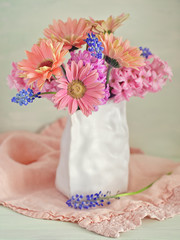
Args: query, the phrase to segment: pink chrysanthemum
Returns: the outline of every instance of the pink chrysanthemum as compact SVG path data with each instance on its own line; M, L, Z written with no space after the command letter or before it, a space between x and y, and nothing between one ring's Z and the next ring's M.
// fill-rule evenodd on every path
M47 40L42 40L41 39L40 44L34 44L32 48L31 52L27 51L26 52L28 59L24 59L24 60L18 63L19 68L22 70L24 75L25 79L29 79L28 84L31 85L35 82L37 81L37 87L41 90L46 80L49 81L53 75L58 76L62 75L62 72L60 66L63 63L65 54L67 53L67 50L63 50L63 43L56 42L49 39Z
M60 20L56 21L56 20L53 21L53 25L49 25L49 28L47 28L44 30L44 34L47 38L51 38L61 42L64 42L64 48L70 50L68 49L75 48L81 48L82 45L85 44L84 38L85 40L87 33L88 31L89 33L91 26L86 19L82 18L80 18L77 22L77 19L74 19L68 18L67 22L64 22Z
M121 26L124 21L129 17L129 14L124 14L124 13L119 16L114 18L115 17L110 16L106 21L102 20L94 20L94 19L90 17L90 22L92 25L92 31L95 33L105 33L105 32L109 33L113 33L117 28Z
M68 62L68 64L71 64L72 61L75 61L77 63L81 60L82 60L84 65L89 64L90 64L91 68L91 70L97 70L98 76L98 81L104 83L106 82L107 66L106 67L104 59L99 59L95 57L91 56L91 54L90 52L85 50L85 51L82 52L81 49L79 52L75 53L76 52L71 52L71 57Z
M103 48L104 46L104 50L103 52L108 63L112 64L113 61L113 67L128 67L137 69L139 67L144 65L144 59L141 55L141 51L136 47L131 47L129 42L128 40L122 41L122 38L118 38L113 35L111 32L111 34L105 33L107 34L103 34L99 35L99 39L102 43ZM115 66L114 64L115 62Z
M83 66L83 61L79 61L77 65L73 60L70 66L67 63L66 70L66 74L67 78L61 77L58 81L60 90L56 94L54 97L54 103L58 109L63 109L67 107L70 114L73 114L79 107L82 111L84 115L88 116L94 111L95 107L101 104L101 99L103 99L105 95L105 85L97 81L98 75L97 70L91 70L89 64Z

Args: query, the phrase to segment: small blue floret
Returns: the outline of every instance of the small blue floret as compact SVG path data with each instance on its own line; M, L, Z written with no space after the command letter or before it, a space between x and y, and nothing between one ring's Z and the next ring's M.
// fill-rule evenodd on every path
M84 196L81 194L82 195L77 194L71 197L71 199L68 199L66 203L69 207L76 209L87 209L98 206L103 206L105 202L109 205L110 203L109 199L110 197L109 192L105 193L107 194L104 194L100 191L101 192L89 195ZM108 198L107 196L108 194Z
M41 98L40 94L42 93L39 92L35 94L34 93L32 89L28 88L27 90L23 89L18 93L17 92L16 96L11 99L12 102L17 103L21 106L23 105L27 106L25 105L28 105L28 103L32 103L35 98Z
M98 39L94 33L88 33L87 36L88 34L88 38L83 41L87 41L86 42L88 46L88 51L91 52L91 55L99 59L102 59L102 53L104 49L101 45L102 45L102 42L98 41Z
M142 52L142 54L141 55L147 59L151 54L152 56L152 54L149 49L150 48L145 48L139 47L139 48Z

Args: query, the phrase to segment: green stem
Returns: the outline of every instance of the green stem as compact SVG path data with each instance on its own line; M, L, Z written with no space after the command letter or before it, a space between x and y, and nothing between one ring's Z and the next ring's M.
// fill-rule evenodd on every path
M108 85L109 81L110 73L112 69L112 66L110 65L108 65L107 74L106 78L107 80L106 82Z
M129 192L125 193L117 194L113 196L109 196L108 198L108 196L103 199L118 198L124 196L126 196L135 195L144 191L151 187L154 183L160 179L160 177L154 181L150 184L143 188L137 191L133 192ZM171 175L172 173L173 172L170 172L166 173L166 175Z
M56 94L56 92L41 92L39 95L52 94Z
M66 76L66 72L64 66L62 64L61 67L65 77L68 78Z

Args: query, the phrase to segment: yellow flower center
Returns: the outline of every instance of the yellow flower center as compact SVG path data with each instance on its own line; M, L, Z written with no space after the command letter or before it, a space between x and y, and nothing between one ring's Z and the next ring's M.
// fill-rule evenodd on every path
M74 98L78 99L83 97L86 91L86 87L85 87L84 83L79 80L74 80L70 83L69 84L67 90L68 95L69 95Z

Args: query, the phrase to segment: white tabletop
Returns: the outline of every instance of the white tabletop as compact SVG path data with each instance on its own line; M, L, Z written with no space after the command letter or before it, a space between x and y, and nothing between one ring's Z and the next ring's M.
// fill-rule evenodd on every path
M82 240L102 240L107 238L88 231L78 226L77 224L57 221L37 219L30 218L17 213L11 210L1 206L0 209L0 240ZM160 221L149 219L144 219L141 226L135 229L128 232L124 233L117 239L126 240L176 240L180 240L180 216L176 216L173 218L162 221Z

